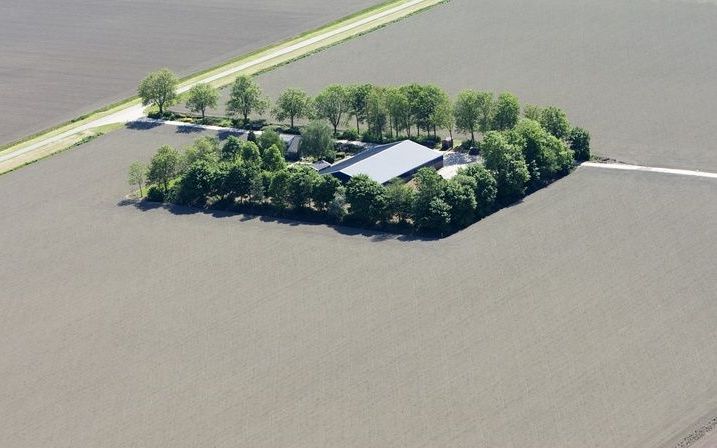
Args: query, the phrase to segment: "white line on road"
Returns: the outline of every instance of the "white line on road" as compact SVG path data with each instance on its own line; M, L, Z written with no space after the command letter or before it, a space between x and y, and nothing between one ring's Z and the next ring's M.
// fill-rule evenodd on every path
M675 169L635 165L612 163L605 163L585 162L580 165L584 167L629 171L637 171L667 174L688 176L710 178L717 178L717 173L679 169Z

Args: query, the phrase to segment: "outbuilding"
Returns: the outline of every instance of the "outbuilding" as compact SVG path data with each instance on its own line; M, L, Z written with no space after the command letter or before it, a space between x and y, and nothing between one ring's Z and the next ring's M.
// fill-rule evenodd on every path
M353 176L364 174L381 184L385 184L395 178L409 179L420 169L424 167L430 167L437 170L443 167L443 154L439 152L409 140L376 146L361 152L351 157L342 160L329 167L320 170L319 173L323 175L333 175L343 182L348 182Z

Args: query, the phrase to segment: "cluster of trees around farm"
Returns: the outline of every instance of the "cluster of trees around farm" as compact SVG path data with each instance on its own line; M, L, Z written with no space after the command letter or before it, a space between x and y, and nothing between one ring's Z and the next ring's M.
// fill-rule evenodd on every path
M500 208L515 202L530 193L569 173L576 160L589 153L590 136L586 131L571 127L564 113L556 108L526 107L520 117L520 105L512 95L504 94L496 101L492 112L487 112L484 106L493 97L480 92L466 91L460 94L453 107L461 122L456 126L483 135L478 147L484 163L467 165L452 179L446 180L431 168L421 169L410 183L397 179L384 186L364 175L355 176L344 185L331 175L321 176L311 165L299 163L288 166L284 156L285 144L276 131L266 130L257 138L251 133L247 142L231 136L223 144L213 137L203 137L182 152L168 146L160 147L146 168L137 162L130 169L130 183L138 186L142 196L145 182L150 185L146 192L147 200L193 206L240 210L284 216L317 217L326 222L345 223L373 228L407 229L434 235L445 235L469 225ZM332 128L325 122L314 122L305 129L301 151L318 157L333 148ZM435 133L430 124L418 126Z
M355 122L356 128L346 130L341 136L348 139L376 142L393 141L404 138L425 139L436 144L439 129L447 131L452 139L454 130L469 136L468 147L475 144L477 134L485 134L491 131L508 131L517 126L520 120L521 108L518 98L507 91L496 98L492 92L469 90L461 91L454 100L439 87L432 85L409 84L397 87L386 87L369 84L347 85L330 85L313 98L301 89L290 88L281 93L272 107L254 78L244 75L238 77L232 87L226 110L233 115L240 116L246 125L253 114L262 114L269 110L278 121L288 120L291 128L295 128L296 120L303 119L322 120L332 126L334 137L339 136L339 126ZM525 106L524 117L536 122L545 130L558 139L571 142L578 160L589 159L589 147L586 143L587 131L571 127L564 112L554 107ZM145 104L155 104L161 113L177 100L176 91L178 80L170 71L163 69L148 76L140 85L139 94ZM187 92L186 106L189 110L199 113L204 117L207 109L217 107L219 93L207 84L197 84Z

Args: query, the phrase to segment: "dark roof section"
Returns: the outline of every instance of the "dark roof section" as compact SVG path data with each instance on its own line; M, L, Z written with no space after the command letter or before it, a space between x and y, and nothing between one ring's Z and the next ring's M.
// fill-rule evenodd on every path
M401 177L416 170L421 167L440 163L443 159L443 154L419 144L409 140L376 146L361 152L352 157L340 161L330 167L321 170L320 174L340 175L340 177L349 178L359 174L367 175L376 181L383 184L397 177Z

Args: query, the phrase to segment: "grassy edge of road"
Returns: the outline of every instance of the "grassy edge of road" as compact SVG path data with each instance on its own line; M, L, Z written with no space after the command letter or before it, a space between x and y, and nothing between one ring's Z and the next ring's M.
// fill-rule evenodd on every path
M250 53L239 56L221 64L189 75L181 79L180 86L198 82L203 79L249 62L253 59L281 50L311 38L351 24L371 16L406 3L410 0L388 0L298 35L262 48ZM324 47L328 47L381 27L417 12L447 1L448 0L426 0L408 8L387 16L316 43L250 68L247 72L254 73L265 71L275 65L282 65L306 55L313 53ZM61 124L26 137L0 146L0 155L9 153L26 145L35 143L72 130L72 129L121 111L129 107L140 104L140 100L136 96L114 103ZM237 75L235 74L213 81L212 85L218 87L228 84ZM0 167L0 173L7 171Z

